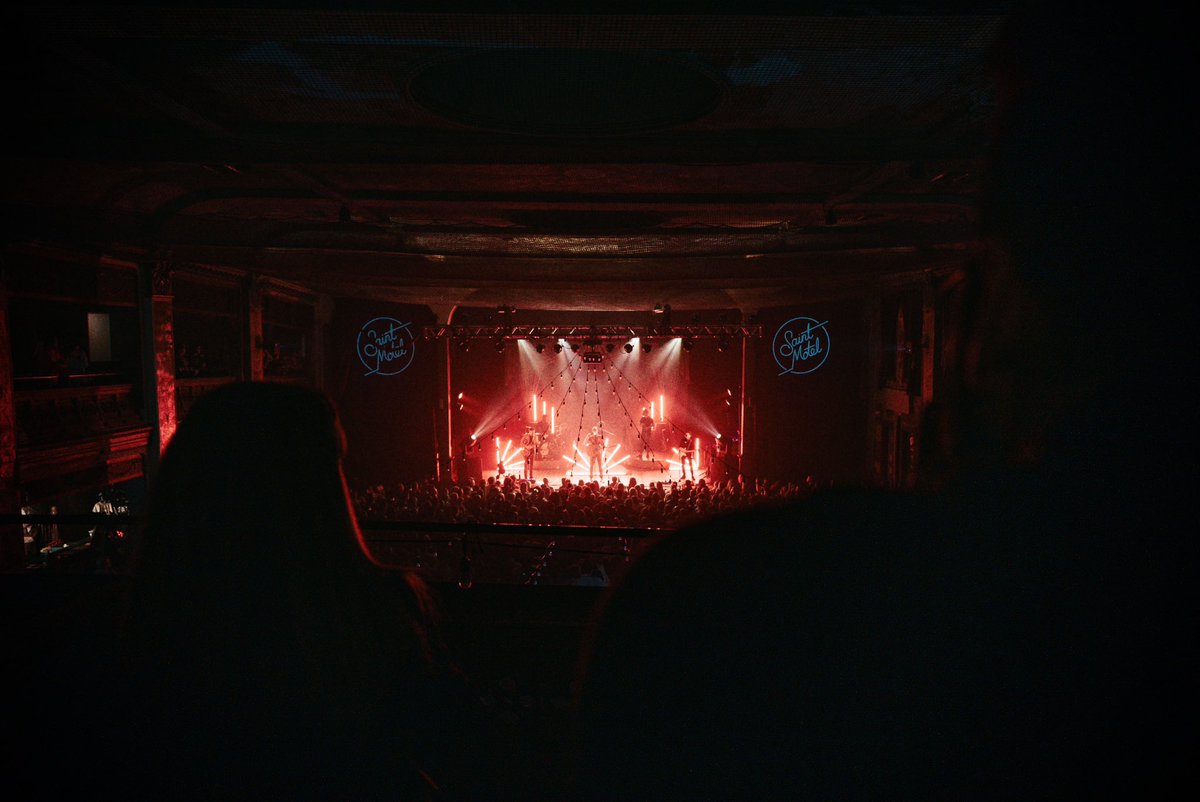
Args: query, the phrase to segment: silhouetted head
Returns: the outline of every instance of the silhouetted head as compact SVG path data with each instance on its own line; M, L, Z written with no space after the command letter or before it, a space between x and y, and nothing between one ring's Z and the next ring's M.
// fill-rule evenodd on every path
M314 563L360 556L358 532L347 497L340 464L346 443L331 404L319 393L299 387L264 383L239 383L216 389L196 403L168 446L151 492L146 539L147 559L159 559L160 547L193 569L201 554L217 555L230 548L244 557L270 555L274 549L287 548L305 553L295 557Z
M211 775L256 776L254 739L269 738L280 743L270 759L299 772L307 761L315 770L341 771L347 749L358 750L357 737L372 731L386 744L380 710L396 712L398 690L424 670L424 586L413 578L393 596L365 552L340 468L344 442L333 408L321 393L299 387L261 383L237 383L217 389L197 401L170 442L151 490L146 527L135 562L125 641L145 708L138 708L155 727L177 726L208 753L200 755L169 753L192 770L211 761ZM164 714L155 694L170 701ZM313 757L325 750L330 764ZM314 739L312 729L329 728Z
M646 550L603 604L587 638L578 680L582 774L605 777L605 783L581 789L592 798L786 799L805 796L862 798L892 794L917 796L943 779L938 773L963 770L929 758L947 756L968 715L949 716L957 699L941 691L943 654L964 647L939 643L941 621L960 608L946 602L947 583L927 567L930 552L889 534L913 513L884 498L832 496L805 507L749 510L682 529ZM895 582L896 565L918 581Z

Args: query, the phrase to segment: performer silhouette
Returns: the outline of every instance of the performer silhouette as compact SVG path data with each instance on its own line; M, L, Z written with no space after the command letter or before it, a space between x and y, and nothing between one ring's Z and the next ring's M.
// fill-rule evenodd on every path
M695 441L690 432L685 432L681 446L681 460L682 478L686 479L690 469L692 479L695 480L695 470L694 466L695 458Z
M523 479L534 480L534 460L537 454L538 448L538 439L531 426L526 426L525 431L520 441L520 445L523 450L524 463L523 474Z
M596 478L597 473L603 479L603 461L605 441L602 424L596 424L592 429L585 442L589 465L589 481Z
M650 459L653 455L653 451L651 447L651 439L653 434L654 424L653 417L650 416L648 408L644 407L641 412L641 416L639 420L639 429L640 449L639 458L644 459Z

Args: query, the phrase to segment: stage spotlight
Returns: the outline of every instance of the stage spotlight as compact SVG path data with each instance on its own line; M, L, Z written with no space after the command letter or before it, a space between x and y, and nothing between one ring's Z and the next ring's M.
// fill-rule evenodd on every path
M554 353L558 354L562 352L562 347L561 343L555 343L553 347Z
M464 394L465 393L462 392L458 393L457 398L458 400L462 400L464 396Z
M723 338L718 341L717 346L718 352L724 352L729 347L729 343L727 339Z
M633 343L628 342L623 346L626 353L631 353L633 350Z
M544 344L538 341L535 346L536 352L540 354L544 352L545 348Z
M690 339L685 339L682 344L683 349L690 352L694 347L694 342Z
M606 352L610 353L614 351L615 345L610 342L605 345Z
M469 351L470 347L470 342L468 338L463 338L458 343L461 350L465 352Z
M497 337L494 342L494 347L498 354L504 351L505 345L504 339L500 337Z
M651 351L652 347L651 343L647 341L642 343L642 350L644 353L648 353Z

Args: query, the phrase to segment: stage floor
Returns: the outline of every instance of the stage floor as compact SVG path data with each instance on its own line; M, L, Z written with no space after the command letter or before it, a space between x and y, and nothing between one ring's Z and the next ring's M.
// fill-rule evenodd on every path
M561 460L539 460L534 462L534 480L540 484L545 478L552 485L559 486L564 478L574 483L590 481L594 479L606 485L613 477L626 485L632 477L640 484L660 482L680 481L684 478L679 467L662 461L626 460L602 476L589 476L588 471ZM508 476L522 477L523 463L518 463L511 469L507 468L503 473L494 470L482 472L484 480L490 477L504 478ZM708 477L706 471L697 469L694 475L689 471L687 478L697 480Z

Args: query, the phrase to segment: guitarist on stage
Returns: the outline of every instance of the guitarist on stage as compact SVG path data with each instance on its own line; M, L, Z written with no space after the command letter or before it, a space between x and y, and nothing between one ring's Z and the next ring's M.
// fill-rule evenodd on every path
M534 480L534 462L539 447L538 438L535 434L532 427L526 426L525 430L520 442L524 458L523 479Z
M640 432L639 436L641 449L638 457L643 460L652 458L653 450L651 447L651 442L654 426L654 421L649 412L650 409L643 407L639 421Z

